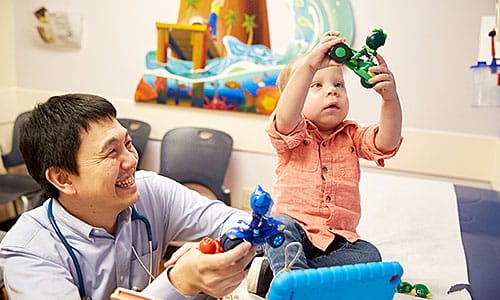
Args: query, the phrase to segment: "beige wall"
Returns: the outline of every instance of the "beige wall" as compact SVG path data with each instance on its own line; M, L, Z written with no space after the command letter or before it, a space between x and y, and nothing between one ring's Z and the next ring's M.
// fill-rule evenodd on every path
M13 9L13 2L10 0L2 0L0 3L0 88L16 87L15 58L14 26Z
M0 107L0 144L3 148L3 152L10 148L10 132L12 128L12 122L15 110L16 110L15 93L16 80L15 71L15 48L14 35L13 4L12 0L2 0L0 3ZM1 164L0 167L0 173L6 172Z
M496 189L500 191L500 140L495 137L481 136L404 128L404 141L399 153L395 158L387 161L385 169L424 175L438 176L452 179L473 181L490 184ZM160 140L165 132L175 127L184 126L194 126L209 127L226 131L233 137L235 150L239 152L241 157L246 157L242 153L253 153L265 155L267 158L252 157L256 172L263 170L272 173L273 168L269 169L267 156L273 156L274 152L264 131L268 117L252 114L224 112L180 107L134 103L126 99L109 99L116 106L120 117L129 117L145 120L152 125L151 140ZM37 101L41 101L59 92L17 89L16 94L18 112L31 108ZM158 170L159 158L150 158L149 169ZM362 162L363 166L368 167L375 166L370 162ZM236 176L244 176L243 173Z
M496 140L495 154L495 158L493 161L492 167L491 167L493 171L492 176L492 181L491 183L494 188L495 189L499 191L500 191L500 138Z
M236 189L254 186L253 181L262 179L256 175L260 172L270 173L265 181L269 181L274 177L271 171L274 154L264 130L267 120L267 116L233 112L210 111L197 109L135 103L130 99L113 97L109 99L117 106L120 117L132 117L148 121L152 124L152 141L158 141L167 130L179 126L202 126L224 130L234 138L234 147L237 153L230 175L238 180ZM498 136L485 136L409 128L405 128L403 145L397 157L387 162L387 169L415 174L433 175L459 180L466 180L490 184L500 191L500 141ZM45 100L48 96L61 93L44 90L32 90L18 87L16 80L16 59L13 12L13 0L1 0L0 5L0 144L6 149L10 149L10 140L13 120L18 113L32 108L34 103ZM247 172L233 166L240 166L245 159L251 159L253 168ZM157 153L153 152L149 167L153 169L158 165ZM410 107L405 113L409 115L416 104L406 103ZM359 13L364 12L358 8L354 10ZM446 110L432 109L433 112ZM360 17L356 20L366 20ZM365 24L364 27L373 27ZM366 166L372 166L369 162ZM416 84L411 82L412 87Z

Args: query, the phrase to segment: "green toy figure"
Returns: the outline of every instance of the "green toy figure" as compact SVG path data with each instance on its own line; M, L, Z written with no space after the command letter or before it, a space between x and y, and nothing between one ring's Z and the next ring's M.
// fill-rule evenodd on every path
M397 287L397 292L400 293L411 293L412 296L414 296L422 298L426 298L430 296L431 296L431 294L429 290L426 286L422 284L418 284L412 285L408 282L400 281Z
M430 296L431 296L431 294L429 290L425 285L421 284L418 284L414 285L411 291L411 295L422 298L426 298Z
M400 293L409 293L411 291L412 287L411 283L400 281L397 287L397 292Z
M366 44L361 50L357 51L351 48L346 43L340 43L333 46L327 54L335 61L339 63L343 63L361 77L361 85L366 88L371 88L375 85L367 82L371 78L376 75L368 69L376 65L373 59L377 53L377 49L385 43L387 35L382 29L374 29L370 35L366 39Z

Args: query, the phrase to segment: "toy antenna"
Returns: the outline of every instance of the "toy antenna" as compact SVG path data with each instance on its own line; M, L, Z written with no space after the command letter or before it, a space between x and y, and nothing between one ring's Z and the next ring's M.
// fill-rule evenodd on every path
M495 49L495 40L496 32L495 27L493 30L489 32L489 36L491 37L491 48L493 60L496 56Z

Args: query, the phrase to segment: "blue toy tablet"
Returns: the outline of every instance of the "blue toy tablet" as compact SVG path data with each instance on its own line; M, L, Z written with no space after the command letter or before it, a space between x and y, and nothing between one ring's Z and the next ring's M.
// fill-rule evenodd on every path
M302 270L291 271L282 273L277 276L272 283L268 297L269 300L304 300L308 299L323 300L337 300L341 299L350 300L354 299L359 300L369 299L372 300L388 300L393 299L395 293L403 272L401 265L397 262L380 262L378 263L371 263Z

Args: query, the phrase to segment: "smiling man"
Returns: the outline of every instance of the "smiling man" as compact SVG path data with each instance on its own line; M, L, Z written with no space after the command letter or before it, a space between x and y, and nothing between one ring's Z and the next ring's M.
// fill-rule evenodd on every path
M158 276L159 263L165 253L169 240L195 240L205 236L218 237L228 229L237 225L238 220L250 218L248 214L229 207L219 201L212 201L167 178L152 172L136 171L138 156L130 136L117 120L115 108L102 97L84 94L69 94L52 97L44 103L37 105L22 127L20 146L29 172L44 189L47 199L42 206L23 214L0 243L0 266L3 270L5 285L10 299L108 299L117 287L144 289L157 276L147 293L163 299L185 299L202 293L221 298L236 288L244 277L244 268L254 256L255 248L245 242L225 253L214 255L204 254L192 247L163 273Z

